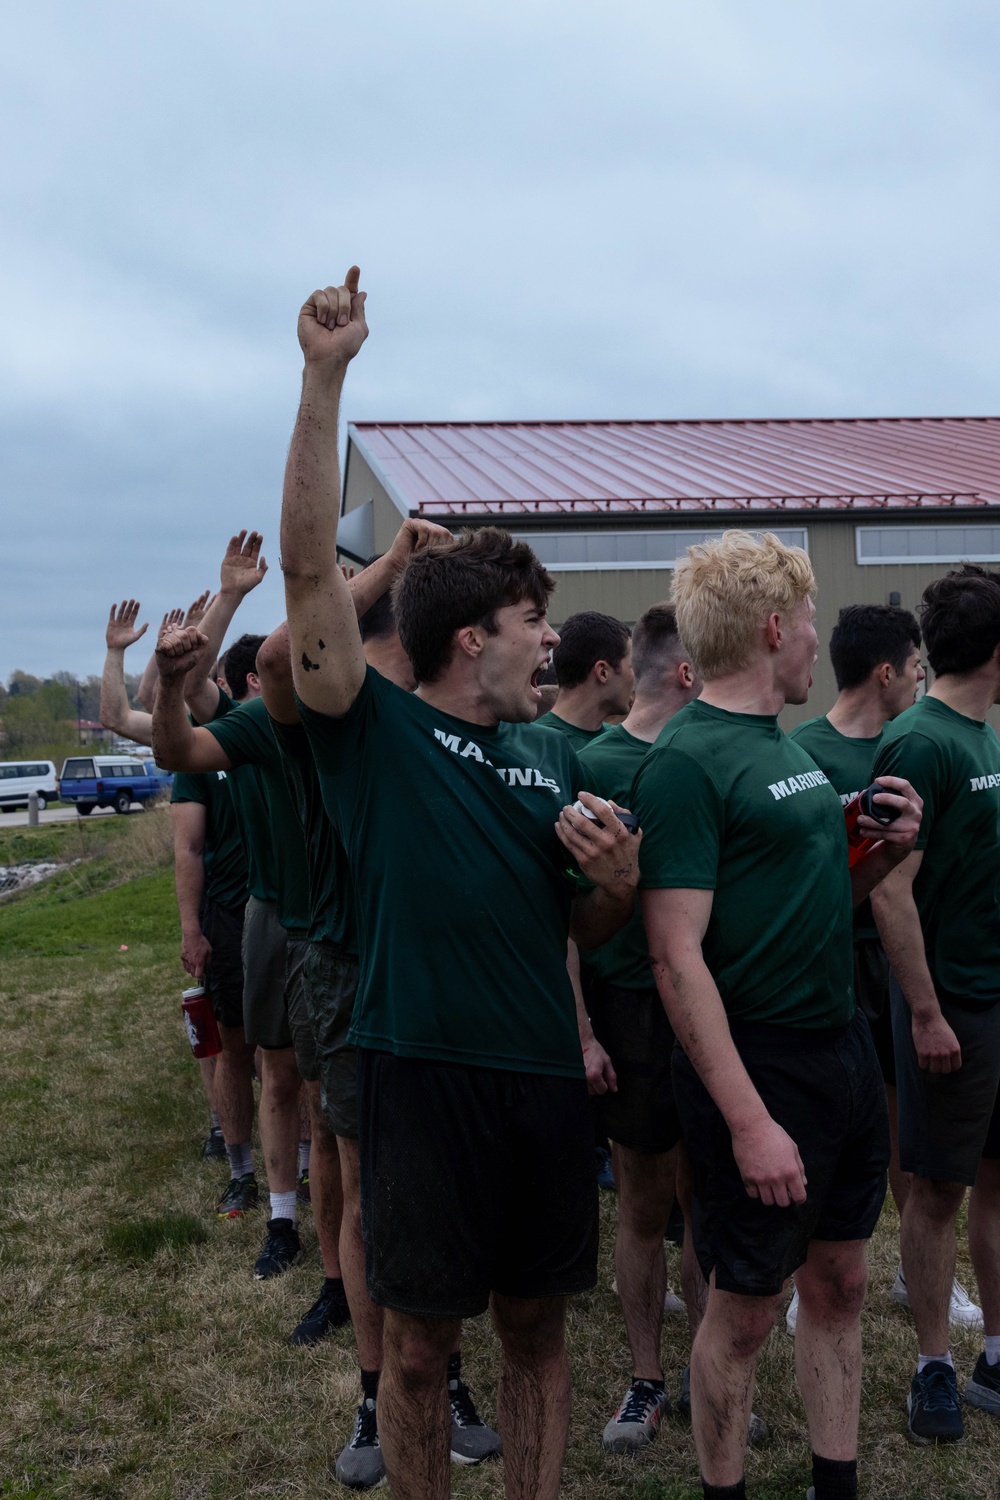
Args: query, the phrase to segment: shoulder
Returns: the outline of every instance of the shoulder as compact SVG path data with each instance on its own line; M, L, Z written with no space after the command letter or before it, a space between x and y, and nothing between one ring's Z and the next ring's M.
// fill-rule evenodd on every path
M819 715L796 726L788 732L787 738L795 743L809 742L822 736L828 726L825 717Z

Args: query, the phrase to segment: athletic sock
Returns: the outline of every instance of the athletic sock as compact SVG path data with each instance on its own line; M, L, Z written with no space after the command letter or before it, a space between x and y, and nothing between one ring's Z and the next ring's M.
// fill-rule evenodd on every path
M447 1379L449 1384L454 1380L460 1380L461 1376L461 1351L450 1354L447 1369Z
M269 1193L271 1219L282 1218L297 1223L296 1193L294 1189L287 1192L279 1193Z
M309 1171L310 1161L311 1140L300 1140L298 1144L298 1173L300 1177L305 1173Z
M828 1459L813 1452L812 1457L812 1471L815 1500L857 1500L857 1460L843 1461Z
M232 1145L227 1144L226 1149L230 1166L231 1180L253 1173L252 1150L250 1140Z
M992 1336L988 1334L985 1338L985 1351L987 1362L991 1365L995 1365L1000 1362L1000 1335Z
M704 1500L746 1500L746 1483L744 1477L737 1484L729 1486L713 1486L702 1480Z
M918 1359L917 1374L922 1373L927 1364L931 1362L944 1363L954 1369L953 1359L951 1353L946 1351L944 1354L938 1354L930 1355L918 1354Z
M662 1392L665 1388L665 1381L662 1379L655 1379L644 1377L637 1377L633 1375L632 1385L642 1384L649 1387L658 1392Z
M219 1118L216 1111L212 1110L210 1113L211 1125L212 1130L220 1128Z
M362 1368L360 1374L362 1391L364 1400L376 1400L377 1396L380 1375L380 1371L367 1371Z

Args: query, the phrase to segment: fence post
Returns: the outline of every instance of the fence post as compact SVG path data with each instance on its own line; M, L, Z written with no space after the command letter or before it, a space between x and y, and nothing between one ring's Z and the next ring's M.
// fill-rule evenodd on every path
M39 812L38 797L36 791L31 791L28 795L28 826L38 826L39 820Z

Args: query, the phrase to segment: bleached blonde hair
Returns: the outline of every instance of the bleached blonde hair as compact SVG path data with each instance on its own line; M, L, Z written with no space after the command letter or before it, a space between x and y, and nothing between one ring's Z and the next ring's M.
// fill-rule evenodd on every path
M706 681L742 670L749 662L756 633L772 613L788 615L815 591L816 581L808 555L802 548L785 546L774 534L732 529L720 538L691 546L675 567L671 595L676 608L677 624L694 666Z

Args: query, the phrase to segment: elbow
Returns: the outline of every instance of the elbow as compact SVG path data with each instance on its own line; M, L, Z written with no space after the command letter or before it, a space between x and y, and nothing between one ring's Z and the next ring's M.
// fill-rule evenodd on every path
M264 641L256 656L257 675L262 679L266 678L276 685L290 683L292 679L292 670L290 644L287 625L283 625Z

